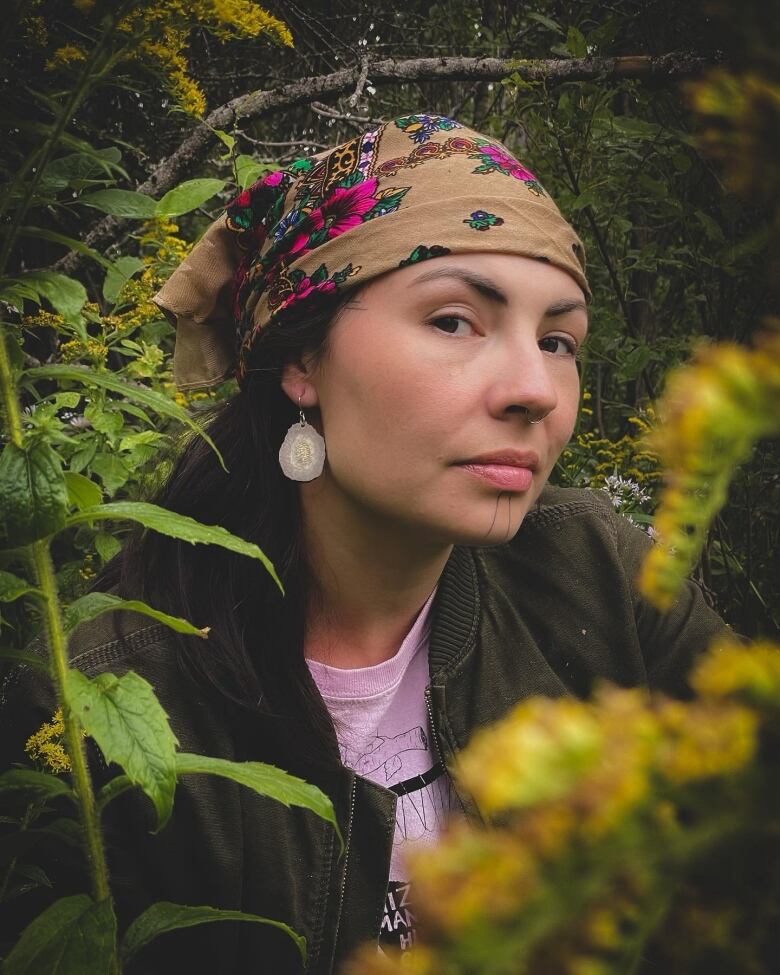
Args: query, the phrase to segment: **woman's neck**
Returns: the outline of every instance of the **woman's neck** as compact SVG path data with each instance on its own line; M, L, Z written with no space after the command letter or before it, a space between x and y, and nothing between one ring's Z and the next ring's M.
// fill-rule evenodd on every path
M355 512L344 510L342 505L328 505L320 494L304 491L302 497L305 547L317 590L307 609L305 652L307 657L336 667L349 668L372 666L394 656L436 584L453 548L451 544L424 544L416 532L364 513L355 518Z

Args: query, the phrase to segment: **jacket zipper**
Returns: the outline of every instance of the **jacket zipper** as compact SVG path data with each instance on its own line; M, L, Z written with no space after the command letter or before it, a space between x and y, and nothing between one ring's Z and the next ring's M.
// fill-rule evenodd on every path
M334 956L337 949L339 931L345 896L347 880L347 874L356 800L356 792L357 776L353 775L350 798L350 807L344 853L344 868L340 894L339 906L334 935L333 946Z
M465 811L470 807L476 809L474 802L466 802L463 796L456 786L454 778L450 775L440 747L438 732L434 719L431 699L430 686L425 689L424 694L429 718L430 726L438 759L445 773L449 776L452 789L460 802L463 810ZM479 819L484 823L484 818L477 811Z

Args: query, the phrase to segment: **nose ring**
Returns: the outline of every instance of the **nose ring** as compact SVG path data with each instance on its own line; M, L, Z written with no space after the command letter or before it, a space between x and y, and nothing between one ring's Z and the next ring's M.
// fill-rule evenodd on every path
M524 409L526 419L529 424L533 425L537 424L547 417L552 411L548 411L534 418L533 418L530 410L526 406Z

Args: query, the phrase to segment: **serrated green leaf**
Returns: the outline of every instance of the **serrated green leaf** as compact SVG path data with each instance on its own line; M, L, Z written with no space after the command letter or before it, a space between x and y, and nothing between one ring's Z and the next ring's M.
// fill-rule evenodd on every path
M201 425L191 417L188 413L171 399L145 386L120 379L109 372L101 372L80 366L57 365L33 367L23 373L22 380L51 379L62 381L72 381L103 388L116 392L149 408L160 414L176 419L200 435L214 450L223 469L227 471L223 458L213 441Z
M111 262L98 252L81 241L55 232L47 229L35 227L22 227L19 232L25 236L38 238L60 244L70 250L84 254L105 268L111 268Z
M343 842L331 800L318 788L274 766L258 762L235 762L224 759L178 752L176 758L176 774L205 773L221 776L251 789L260 795L273 799L287 806L296 806L310 810L333 826L343 847Z
M156 215L156 202L152 197L145 194L119 189L107 189L80 196L78 202L98 209L110 215L122 218L129 218L148 219Z
M297 934L287 925L281 922L247 913L204 906L179 905L168 902L159 902L146 909L127 929L120 950L121 960L126 964L140 950L158 936L169 931L215 921L248 921L273 926L283 931L293 939L305 965L306 962L306 939Z
M6 571L0 570L0 602L12 602L24 595L31 594L31 593L42 597L43 593L37 588L26 580Z
M109 898L96 904L88 895L80 894L59 899L38 915L24 931L4 962L3 975L82 975L89 972L109 972L116 950L116 922Z
M54 798L64 795L74 798L72 791L67 782L55 776L30 769L11 769L0 774L0 794L7 792L24 792Z
M102 499L102 493L99 485L84 475L71 471L65 471L64 476L70 505L81 509L100 504Z
M170 727L167 715L157 698L151 685L141 676L131 671L118 678L110 673L102 673L91 680L77 670L71 669L66 672L66 686L70 703L85 730L98 744L107 762L117 762L133 783L141 787L154 804L157 814L159 831L167 822L171 813L176 780L175 759L176 739Z
M104 299L109 305L113 305L116 301L120 290L124 285L139 270L144 267L144 262L140 258L129 256L123 256L110 264L104 280L102 291Z
M57 312L70 321L77 319L80 315L82 309L87 300L87 294L83 284L61 273L50 271L38 271L26 274L17 279L20 283L34 290L40 298L47 300Z
M169 217L182 215L197 208L223 189L225 184L223 180L208 178L187 180L166 193L156 205L156 215Z
M27 544L55 533L64 525L67 512L67 493L61 463L51 446L42 441L20 448L12 443L7 444L0 455L0 496L3 500L0 516L0 546L12 548Z
M108 593L95 591L88 593L69 605L65 613L65 629L69 632L81 623L107 612L119 610L134 611L148 616L179 632L206 638L210 628L199 628L184 619L161 612L138 600L125 600Z
M71 514L66 520L69 525L105 520L129 520L136 521L155 531L194 544L214 544L261 561L284 594L284 589L271 562L258 546L232 534L220 526L203 525L191 518L146 502L121 501L108 503Z
M91 462L97 451L98 444L96 439L90 438L86 444L74 452L70 459L69 465L71 472L78 472L86 468Z

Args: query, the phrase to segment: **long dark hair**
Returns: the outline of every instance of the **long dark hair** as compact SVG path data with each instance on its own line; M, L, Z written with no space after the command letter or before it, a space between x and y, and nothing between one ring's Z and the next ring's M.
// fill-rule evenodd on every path
M229 468L226 474L210 446L200 436L190 435L182 443L168 478L151 500L162 507L228 530L258 545L272 561L286 591L284 598L261 562L215 546L193 545L149 531L135 531L120 553L107 564L92 588L103 590L113 587L123 598L140 598L159 609L211 628L208 640L169 632L177 643L179 658L188 674L234 705L297 717L323 742L332 724L304 660L305 608L317 595L302 541L298 486L283 475L278 462L278 450L289 426L298 418L297 409L280 386L283 365L310 355L312 363L327 354L328 331L350 296L341 296L316 312L286 320L264 330L256 342L241 391L218 408L206 426Z

